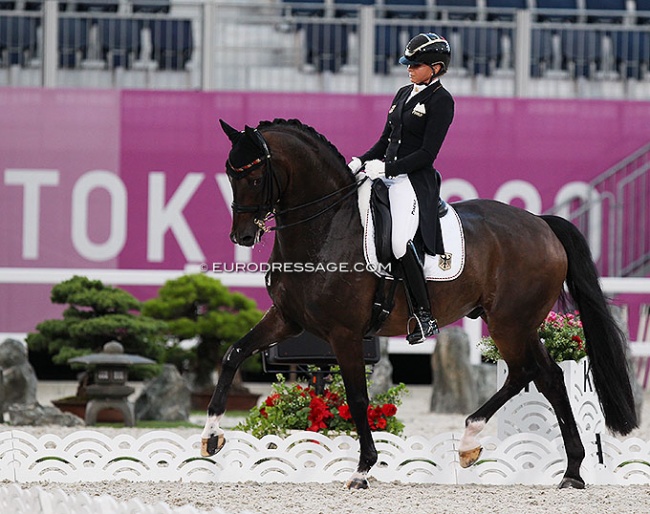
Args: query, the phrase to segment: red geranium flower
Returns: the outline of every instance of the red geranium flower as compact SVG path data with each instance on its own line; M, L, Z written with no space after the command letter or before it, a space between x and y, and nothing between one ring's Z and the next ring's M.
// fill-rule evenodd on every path
M273 406L280 400L281 396L279 393L274 393L266 398L265 403L266 406Z
M333 417L332 413L328 408L323 399L317 396L313 396L310 403L310 411L308 418L311 424L306 430L316 432L327 427L325 420Z
M393 404L384 404L382 407L382 412L384 416L389 417L393 416L395 415L397 411L397 407Z
M573 335L571 339L572 341L577 343L578 349L582 350L583 348L583 342L581 338L577 335Z
M338 408L338 412L340 417L345 420L349 420L352 418L348 404L343 404Z
M386 421L382 414L382 407L378 406L375 407L369 406L367 412L368 420L371 430L375 430L380 429L381 420L385 426Z

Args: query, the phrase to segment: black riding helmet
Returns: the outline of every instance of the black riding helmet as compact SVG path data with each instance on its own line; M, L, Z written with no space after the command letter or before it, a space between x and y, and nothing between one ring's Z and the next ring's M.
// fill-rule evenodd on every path
M411 39L407 45L403 56L399 59L399 63L405 65L415 65L424 64L432 67L434 64L442 64L442 69L439 75L447 71L451 56L451 52L449 44L443 37L435 33L420 33Z

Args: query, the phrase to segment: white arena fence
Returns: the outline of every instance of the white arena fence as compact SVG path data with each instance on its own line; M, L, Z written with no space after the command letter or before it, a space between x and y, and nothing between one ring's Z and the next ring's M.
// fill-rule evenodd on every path
M23 489L16 485L11 484L0 489L0 511L4 513L55 514L85 513L102 514L228 514L223 510L218 508L208 511L198 510L191 506L173 508L165 503L147 504L137 499L133 499L126 502L119 502L109 496L92 497L85 493L68 495L60 491L49 492L37 487ZM241 514L246 514L243 510Z
M318 433L298 432L284 439L276 436L265 436L261 440L242 432L226 432L227 442L223 450L212 458L200 458L200 435L184 438L169 431L154 431L137 438L124 434L112 438L95 431L83 430L61 438L54 435L35 437L18 429L0 434L0 480L24 483L43 481L68 483L126 480L137 482L154 481L213 482L231 483L250 481L262 483L283 482L312 482L321 483L345 481L354 470L358 459L358 441L347 435L330 438ZM511 484L558 485L564 472L566 461L561 440L528 433L517 434L501 440L495 437L482 438L483 454L477 464L467 469L460 468L456 454L461 433L446 433L430 438L415 436L404 439L387 433L374 433L380 459L369 475L381 482L505 485ZM595 440L588 437L584 439L587 455L581 471L587 483L597 485L650 484L650 443L637 438L622 440L603 434Z

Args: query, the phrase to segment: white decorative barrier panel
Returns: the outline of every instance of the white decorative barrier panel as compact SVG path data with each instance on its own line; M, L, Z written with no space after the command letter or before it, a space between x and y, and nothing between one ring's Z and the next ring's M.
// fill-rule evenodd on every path
M560 437L560 432L556 416L548 401L536 388L534 383L530 383L525 389L505 404L498 413L498 438L504 439L512 435L526 432L535 434L553 440ZM589 360L585 358L578 362L572 361L564 361L559 363L564 375L564 379L572 408L580 433L590 439L596 434L600 434L606 431L603 414L593 385L593 381L589 368ZM501 388L507 376L507 366L501 359L497 364L497 387Z
M358 458L358 442L347 435L332 439L310 432L301 432L284 439L268 435L260 440L242 432L226 432L227 443L220 453L211 458L200 457L200 434L186 439L171 432L156 431L137 438L125 434L112 438L95 431L79 431L62 438L52 435L36 437L19 430L0 432L0 480L31 482L45 480L55 482L87 482L124 479L134 481L255 482L320 482L343 481L354 471ZM467 470L458 465L457 448L460 434L446 433L432 438L414 437L403 439L386 433L374 433L380 459L370 474L378 480L386 482L453 484L558 484L565 469L565 459L561 439L550 440L535 434L517 434L501 440L490 436L482 440L485 449L478 463ZM599 440L603 451L599 453L595 442L586 442L587 455L582 468L583 478L590 484L650 484L650 443L637 439L621 441L603 434Z

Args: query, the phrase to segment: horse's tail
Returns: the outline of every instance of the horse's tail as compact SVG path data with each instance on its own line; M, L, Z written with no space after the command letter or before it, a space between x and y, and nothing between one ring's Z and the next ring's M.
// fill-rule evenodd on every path
M606 425L613 431L625 435L638 426L633 395L629 377L625 352L625 336L612 316L598 280L598 276L587 241L578 229L571 222L556 216L540 216L547 223L564 246L568 259L568 268L566 283L570 294L577 305L583 325L586 341L586 349L589 358L595 386L603 411Z

